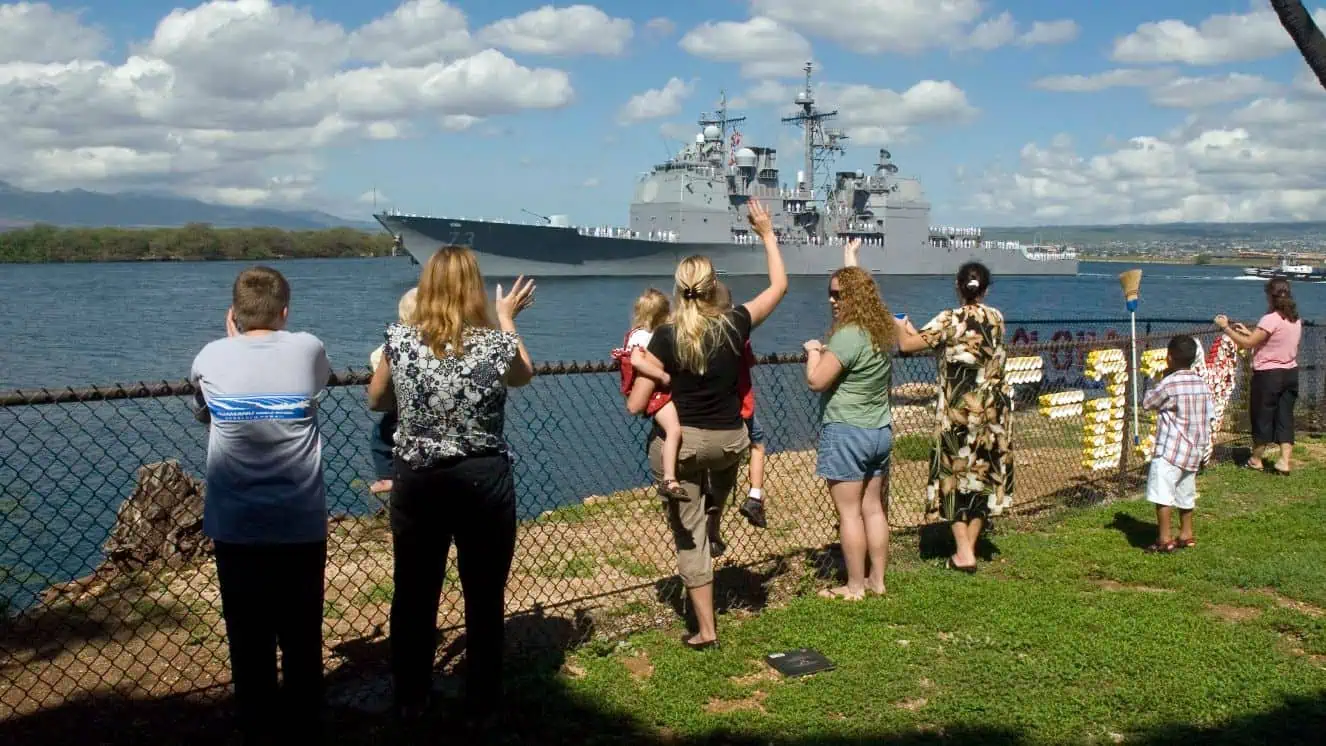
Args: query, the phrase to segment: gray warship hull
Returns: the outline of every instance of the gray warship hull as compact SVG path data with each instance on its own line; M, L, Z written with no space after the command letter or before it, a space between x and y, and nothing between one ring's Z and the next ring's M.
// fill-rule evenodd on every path
M672 276L679 260L698 253L710 257L719 273L730 275L763 275L767 272L764 248L759 243L708 242L674 242L637 238L585 235L575 228L405 215L381 214L374 217L389 232L399 237L403 249L417 262L424 263L440 246L456 244L470 246L478 254L482 273L490 277L539 276ZM860 265L879 275L952 275L965 261L980 261L998 276L1076 275L1079 267L1076 258L1034 259L1015 249L943 247L926 244L895 246L867 245L860 249ZM843 249L838 245L793 242L780 244L788 274L796 276L824 276L842 267Z

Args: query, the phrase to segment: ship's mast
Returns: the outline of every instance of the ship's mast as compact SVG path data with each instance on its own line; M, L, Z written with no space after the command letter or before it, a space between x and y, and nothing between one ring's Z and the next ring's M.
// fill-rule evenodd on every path
M804 169L807 188L814 193L817 173L823 172L825 194L831 189L828 168L834 156L846 152L841 142L849 138L839 130L826 130L823 123L837 117L838 111L822 112L815 107L815 101L811 82L813 63L808 61L803 68L805 72L805 89L797 94L794 103L802 109L795 115L782 118L781 122L804 128L805 160Z
M727 164L732 156L730 152L730 142L728 136L728 127L747 120L745 116L735 117L728 117L726 93L722 90L717 110L712 114L705 112L700 116L698 123L702 129L707 126L712 125L718 126L721 132L722 162Z

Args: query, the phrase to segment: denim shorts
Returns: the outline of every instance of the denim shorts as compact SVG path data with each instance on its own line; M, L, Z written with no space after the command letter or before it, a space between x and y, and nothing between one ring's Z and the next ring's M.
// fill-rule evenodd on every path
M750 442L753 445L763 444L765 440L765 436L755 413L752 413L752 416L744 421L747 428Z
M865 481L879 473L887 476L894 437L892 426L888 425L880 428L863 428L843 423L836 422L825 424L822 429L818 446L816 476L833 481Z

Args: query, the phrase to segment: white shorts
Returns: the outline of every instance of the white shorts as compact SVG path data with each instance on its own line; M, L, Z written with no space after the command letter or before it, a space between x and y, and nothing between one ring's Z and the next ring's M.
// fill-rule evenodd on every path
M1193 510L1197 496L1195 471L1187 471L1161 458L1156 458L1151 461L1146 490L1146 497L1148 501L1157 505L1175 507L1181 510Z

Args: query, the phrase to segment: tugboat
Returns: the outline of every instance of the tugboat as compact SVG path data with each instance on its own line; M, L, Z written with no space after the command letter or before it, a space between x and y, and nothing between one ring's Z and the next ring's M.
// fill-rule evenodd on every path
M1313 281L1326 281L1326 270L1315 268L1309 264L1303 264L1291 263L1290 257L1282 258L1279 267L1248 267L1243 269L1243 275L1250 277L1267 279L1274 278L1283 278L1292 280Z

